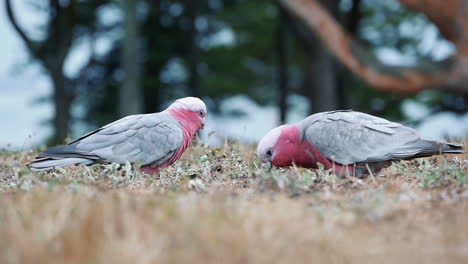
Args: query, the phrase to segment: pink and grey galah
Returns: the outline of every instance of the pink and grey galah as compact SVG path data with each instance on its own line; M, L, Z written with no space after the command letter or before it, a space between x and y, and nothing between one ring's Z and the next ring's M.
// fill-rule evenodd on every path
M196 132L204 126L204 121L207 111L205 104L199 98L187 97L177 100L165 110L158 113L134 115L128 116L116 121L85 135L66 145L51 148L38 155L39 156L28 165L34 170L46 170L76 164L83 164L88 165L96 163L106 163L113 162L122 164L128 162L133 163L138 161L142 163L141 170L146 173L151 174L157 173L160 168L164 168L176 162L191 144Z
M364 113L346 110L316 113L296 124L278 126L265 135L257 146L257 153L260 161L279 167L284 167L294 165L309 168L317 168L317 163L322 163L325 169L332 169L335 174L342 176L364 173L371 168L378 169L383 165L389 165L390 161L430 156L443 153L463 153L463 147L457 144L432 141L421 139L416 130L393 122Z

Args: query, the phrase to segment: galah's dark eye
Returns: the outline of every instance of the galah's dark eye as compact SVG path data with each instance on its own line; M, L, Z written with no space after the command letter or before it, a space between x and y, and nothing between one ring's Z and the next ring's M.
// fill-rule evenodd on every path
M204 117L205 115L204 111L199 111L199 116Z
M267 157L271 157L272 156L272 152L270 149L266 151L266 153Z

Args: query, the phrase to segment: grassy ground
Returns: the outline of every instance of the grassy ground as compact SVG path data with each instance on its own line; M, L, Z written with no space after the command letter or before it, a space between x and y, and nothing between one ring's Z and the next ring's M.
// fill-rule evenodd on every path
M101 165L72 167L45 173L33 173L24 165L35 153L17 153L5 152L0 154L0 263L259 263L468 263L468 155L443 156L396 163L380 173L367 178L338 178L324 170L314 171L296 168L267 171L259 166L252 147L230 143L222 149L210 149L196 144L174 165L155 176L142 175L132 166Z

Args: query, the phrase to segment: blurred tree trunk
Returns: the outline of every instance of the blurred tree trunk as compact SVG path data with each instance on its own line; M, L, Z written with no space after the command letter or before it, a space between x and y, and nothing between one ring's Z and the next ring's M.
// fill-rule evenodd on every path
M71 95L71 87L69 87L70 82L64 75L62 71L57 69L50 72L51 77L54 89L53 97L55 113L54 122L55 134L53 138L51 143L62 143L67 136L69 129L69 125L71 118L71 113L70 109L74 96Z
M339 108L338 106L339 100L338 95L337 68L334 63L333 58L322 44L318 41L313 44L309 42L308 48L304 50L307 58L305 64L304 73L305 77L304 84L311 108L309 110L309 114L325 111L335 110Z
M424 61L412 67L394 66L386 65L379 61L373 53L364 48L361 44L342 28L336 20L318 0L279 0L279 2L293 14L304 22L339 61L361 78L375 88L380 90L407 93L414 93L426 89L434 88L451 91L461 94L468 94L468 0L451 0L447 1L431 0L399 0L402 4L427 16L429 20L437 26L444 37L455 45L457 49L455 55L443 61Z
M143 101L141 87L141 80L142 76L141 71L141 58L140 54L141 46L140 26L137 17L137 10L138 0L122 0L124 15L124 35L122 43L121 62L125 76L123 81L119 88L119 116L125 116L135 114L142 113Z
M200 52L198 44L198 33L196 23L197 16L199 8L200 1L186 0L187 14L190 22L189 37L189 43L190 47L189 52L189 70L190 74L189 81L189 93L191 96L200 97L200 85L198 68L200 57Z
M53 98L55 114L53 122L54 126L54 135L52 139L53 143L62 143L66 137L69 130L69 125L71 117L70 110L71 104L75 96L70 79L65 76L63 69L65 60L71 48L73 39L73 28L77 22L75 18L77 0L64 1L54 0L49 0L49 19L45 27L45 35L44 39L39 41L31 39L21 28L15 17L10 0L5 0L7 15L15 30L22 40L31 56L38 60L51 79L53 87Z
M143 112L147 113L160 111L161 103L162 102L160 88L161 90L160 79L160 71L164 63L159 58L158 41L160 41L157 34L153 34L154 28L158 28L160 23L160 18L162 14L160 9L161 1L157 0L152 0L148 1L147 0L148 10L147 18L143 26L143 34L145 42L144 48L145 52L144 61L144 72L145 78L143 86L143 101L144 103Z
M313 51L316 64L309 68L315 73L313 87L312 109L311 113L315 113L325 111L336 110L341 108L339 104L340 103L339 92L340 89L339 84L340 70L337 66L335 59L325 46L318 40L316 41L317 49ZM329 12L336 18L338 17L340 0L321 0L322 3Z
M348 32L353 36L356 37L358 32L359 25L362 17L362 13L360 9L361 7L361 0L353 0L351 9L346 19L346 23Z
M340 108L339 90L338 85L339 69L336 64L334 59L327 49L302 21L296 19L292 25L293 31L300 41L299 41L303 48L304 53L306 57L304 68L304 87L305 93L309 100L311 107L309 111L311 113L333 110ZM323 0L326 5L328 10L336 15L338 14L339 0L335 0L327 1Z
M346 76L351 73L340 63L335 58L335 67L337 67L338 75L337 81L338 105L338 109L352 109L359 108L359 101L354 99L352 92L346 89L347 84L346 83ZM361 0L353 0L351 10L345 14L342 18L342 22L351 36L357 39L360 39L358 32L360 22L362 17L361 6Z
M278 5L277 7L278 13L278 30L277 34L278 62L278 101L280 116L280 124L286 123L287 113L287 97L288 93L289 73L289 69L288 65L289 61L289 36L287 26L289 17L287 15L285 11L282 7Z

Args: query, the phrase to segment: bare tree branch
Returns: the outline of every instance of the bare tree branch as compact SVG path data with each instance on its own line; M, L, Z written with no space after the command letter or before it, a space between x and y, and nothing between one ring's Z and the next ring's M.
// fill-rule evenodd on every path
M36 41L27 36L27 32L23 31L15 17L12 7L11 0L5 0L5 5L8 17L14 28L25 44L32 57L38 60L47 72L51 80L53 89L53 97L55 110L54 123L55 132L54 141L61 142L67 135L71 118L70 107L75 96L75 92L72 80L64 74L63 66L72 46L75 30L79 22L76 9L78 4L78 0L61 1L59 0L47 0L49 17L44 31L46 35L43 39Z
M458 17L457 15L462 3L467 1L461 0L448 0L444 1L436 0L399 0L400 3L413 10L417 12L422 13L427 16L429 20L435 24L438 28L441 34L449 41L456 42L459 28L454 26Z
M387 65L378 60L373 53L365 49L359 42L352 38L322 6L315 0L278 0L281 4L295 15L305 22L308 27L315 32L320 39L337 58L344 65L372 86L377 89L385 91L391 91L405 93L414 93L426 89L435 88L449 90L464 94L468 94L468 74L464 71L458 71L457 67L461 66L461 58L457 57L453 57L446 60L438 62L422 63L413 67L396 67Z
M5 0L5 5L7 12L7 14L8 18L13 26L13 27L23 41L30 52L33 56L37 58L41 58L41 56L39 52L39 50L36 46L33 40L29 39L26 34L21 28L14 15L13 8L12 10L11 0Z

